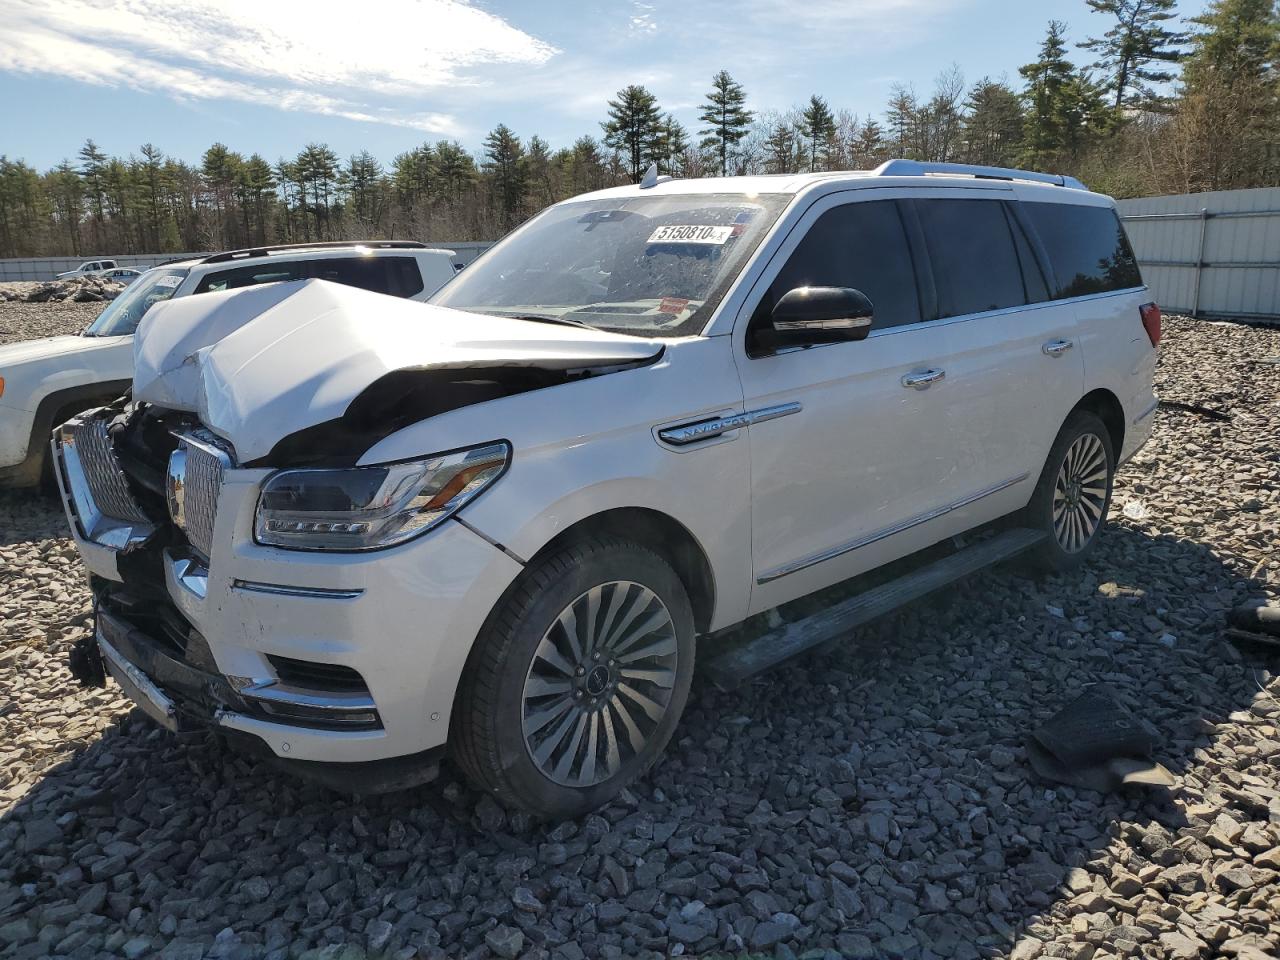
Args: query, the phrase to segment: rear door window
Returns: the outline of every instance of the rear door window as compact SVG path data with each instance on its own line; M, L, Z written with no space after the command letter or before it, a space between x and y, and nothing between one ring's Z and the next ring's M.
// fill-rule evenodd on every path
M269 262L218 271L207 274L199 283L193 293L213 292L243 288L266 283L303 279L303 264L296 261L276 263Z
M1022 206L1045 246L1056 277L1056 298L1066 298L1126 289L1141 286L1142 282L1137 263L1118 216L1110 207L1086 206L1072 204L1021 202Z
M939 319L1024 305L1027 301L1021 266L1002 201L994 199L924 199L915 201L936 284Z
M918 322L921 318L914 266L896 201L884 200L848 204L826 211L815 221L770 286L753 315L750 330L766 328L774 306L785 293L797 287L812 286L852 287L863 292L874 306L874 329Z

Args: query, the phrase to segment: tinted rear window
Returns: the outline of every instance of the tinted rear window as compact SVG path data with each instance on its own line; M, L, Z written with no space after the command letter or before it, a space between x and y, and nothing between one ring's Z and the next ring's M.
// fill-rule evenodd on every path
M859 288L873 303L875 329L917 322L921 319L913 263L898 209L894 201L870 201L833 208L820 216L791 255L759 305L752 319L752 327L757 329L766 324L778 299L791 289L806 286L833 286Z
M265 283L295 280L303 278L302 264L298 262L268 262L209 273L197 285L193 293L214 292L244 288Z
M323 259L315 261L312 266L313 277L390 295L404 297L411 296L423 289L421 274L412 257L379 257L361 256L348 258Z
M1142 282L1137 263L1118 216L1112 208L1050 203L1022 203L1045 247L1057 279L1056 297L1063 298L1120 290L1140 286Z
M944 318L1023 305L1027 302L1021 267L1003 205L999 200L936 199L916 201L933 271L938 300L938 317Z

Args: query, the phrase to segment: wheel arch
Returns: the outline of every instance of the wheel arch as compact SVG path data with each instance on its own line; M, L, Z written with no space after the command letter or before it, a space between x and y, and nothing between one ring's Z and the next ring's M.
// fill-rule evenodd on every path
M44 469L51 431L72 416L85 410L110 402L132 387L132 380L112 380L59 388L49 392L39 400L33 413L23 462L11 469L11 483L17 486L27 486L39 483Z
M1111 390L1104 388L1097 388L1085 395L1070 412L1085 410L1097 415L1107 428L1112 444L1114 455L1118 457L1123 446L1125 431L1125 416L1123 406L1118 398Z
M541 547L529 561L530 566L542 557L578 540L603 535L629 540L654 551L670 563L684 585L693 609L695 626L700 633L708 631L714 615L716 599L716 590L713 570L706 552L695 536L684 524L667 514L651 508L639 507L617 507L584 517L562 531Z

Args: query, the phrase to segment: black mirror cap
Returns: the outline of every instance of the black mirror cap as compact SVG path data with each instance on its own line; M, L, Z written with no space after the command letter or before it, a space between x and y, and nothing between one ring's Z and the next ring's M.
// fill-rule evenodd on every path
M864 340L872 328L874 309L870 299L858 289L845 287L808 286L791 289L779 299L772 312L770 337L775 347Z

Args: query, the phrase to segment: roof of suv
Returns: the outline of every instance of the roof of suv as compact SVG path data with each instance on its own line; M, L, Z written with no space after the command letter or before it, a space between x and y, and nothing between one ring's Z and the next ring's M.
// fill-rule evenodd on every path
M200 257L178 259L166 262L161 266L175 266L192 267L203 265L246 262L258 259L282 258L301 259L324 259L348 255L353 251L363 255L389 254L394 252L437 255L451 257L457 256L455 251L434 247L415 241L338 241L255 247L224 251Z
M920 178L945 179L955 186L978 185L990 186L1002 182L1010 187L1014 185L1046 186L1066 197L1095 196L1077 179L1067 176L1015 169L963 164L921 162L901 159L886 161L874 170L837 171L688 179L647 176L640 184L606 189L587 195L593 198L629 196L717 193L736 194L797 194L819 185L842 183L860 186L900 186L920 183Z

